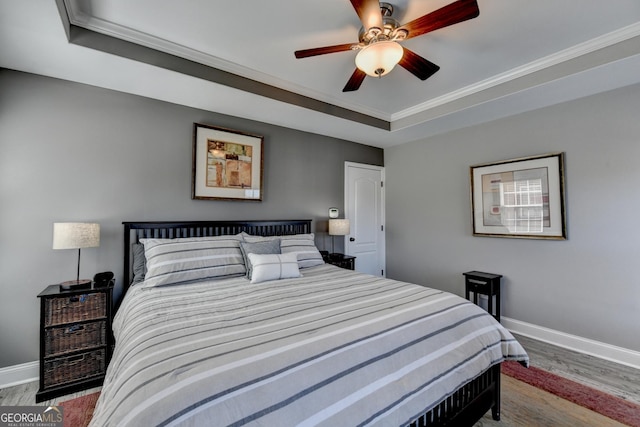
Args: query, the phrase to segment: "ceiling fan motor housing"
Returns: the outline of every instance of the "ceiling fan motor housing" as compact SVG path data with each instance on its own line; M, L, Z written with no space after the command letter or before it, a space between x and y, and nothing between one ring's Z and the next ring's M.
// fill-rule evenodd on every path
M380 5L381 13L383 17L388 16L392 16L394 9L393 5L389 3L383 2L381 2Z
M365 45L378 41L387 40L393 40L398 41L406 38L407 32L403 30L399 31L396 31L400 24L392 16L394 10L393 5L386 3L380 3L380 7L382 18L383 28L371 27L373 28L367 28L361 27L359 31L359 42Z

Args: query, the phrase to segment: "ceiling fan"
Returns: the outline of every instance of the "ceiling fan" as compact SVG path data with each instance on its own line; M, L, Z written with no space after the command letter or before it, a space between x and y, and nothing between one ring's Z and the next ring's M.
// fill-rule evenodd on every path
M425 80L437 72L440 67L402 46L398 42L422 35L479 16L478 0L459 0L401 26L392 16L394 7L388 3L381 3L377 0L350 0L363 25L359 32L359 44L350 43L295 51L296 58L303 58L352 50L359 50L355 60L357 67L342 92L357 91L367 75L381 77L387 74L398 64L420 79Z

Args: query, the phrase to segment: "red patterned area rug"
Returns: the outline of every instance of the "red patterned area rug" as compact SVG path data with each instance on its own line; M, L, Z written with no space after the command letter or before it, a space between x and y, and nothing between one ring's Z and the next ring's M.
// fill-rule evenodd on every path
M59 406L63 406L63 423L64 427L86 427L92 418L95 406L101 392L96 392L87 395L72 399L59 403Z
M634 403L573 381L538 368L533 367L525 368L518 363L509 361L502 364L501 371L504 374L543 390L624 424L635 427L640 427L640 406Z

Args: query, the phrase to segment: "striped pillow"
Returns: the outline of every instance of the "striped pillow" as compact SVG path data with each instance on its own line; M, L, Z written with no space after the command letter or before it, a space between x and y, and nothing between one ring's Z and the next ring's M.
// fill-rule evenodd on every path
M187 283L200 280L234 277L245 275L246 271L240 246L241 236L217 236L215 237L181 238L171 239L141 239L140 242L144 245L147 268L144 285L146 287L158 286Z
M267 241L280 238L281 253L296 253L298 261L299 268L305 268L324 264L324 261L319 251L315 245L314 233L306 234L286 235L265 237L257 236L245 235L243 239L247 242L256 242Z
M324 261L319 251L315 245L314 234L302 234L287 236L281 236L281 253L296 253L298 261L299 268L306 268L324 264Z
M298 266L297 258L294 253L286 254L260 254L250 253L247 255L251 262L253 267L251 283L260 283L266 281L301 277Z

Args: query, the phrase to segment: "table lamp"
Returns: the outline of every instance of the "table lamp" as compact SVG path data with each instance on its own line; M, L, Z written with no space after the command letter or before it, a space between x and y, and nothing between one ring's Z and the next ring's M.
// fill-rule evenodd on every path
M350 223L348 219L329 219L329 229L328 234L332 236L332 255L335 253L334 248L334 240L336 235L342 236L350 234Z
M91 280L87 279L80 279L80 260L81 248L98 247L100 240L100 225L96 223L54 223L53 236L53 249L78 249L78 258L77 275L76 280L67 281L60 284L61 290L67 290L87 288L91 286Z

